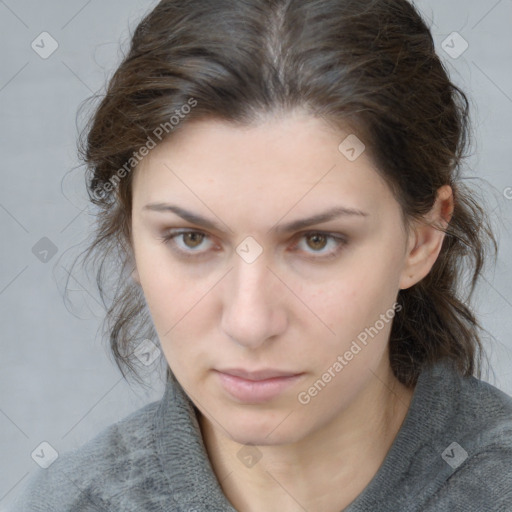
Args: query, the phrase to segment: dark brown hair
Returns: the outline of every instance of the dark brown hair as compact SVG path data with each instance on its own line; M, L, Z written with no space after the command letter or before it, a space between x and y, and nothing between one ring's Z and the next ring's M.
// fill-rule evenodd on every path
M414 385L423 366L446 356L454 360L461 374L480 376L482 349L479 324L469 302L491 246L497 251L497 244L485 212L473 191L464 184L461 169L470 138L467 96L451 82L445 66L435 52L432 34L415 7L404 0L162 0L135 28L128 51L108 83L107 89L81 135L78 154L86 165L89 199L99 208L95 236L86 250L86 260L94 256L97 284L107 311L104 325L115 360L123 375L126 367L137 377L140 368L132 352L144 338L157 339L141 289L130 277L133 266L130 231L133 170L141 154L194 119L217 118L245 126L271 114L284 114L298 107L334 126L358 135L400 205L405 228L413 220L421 219L433 206L438 188L448 183L453 189L455 206L438 259L429 274L417 284L398 293L401 310L394 318L390 339L390 362L397 379L409 386ZM106 303L106 289L114 292Z

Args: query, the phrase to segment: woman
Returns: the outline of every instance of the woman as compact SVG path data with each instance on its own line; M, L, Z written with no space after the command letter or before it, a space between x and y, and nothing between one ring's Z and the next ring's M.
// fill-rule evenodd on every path
M512 401L505 393L479 379L481 353L480 326L468 301L479 277L489 244L496 246L485 213L459 178L468 136L468 105L465 95L450 80L434 49L431 33L414 7L405 0L216 0L163 0L137 26L129 52L109 83L107 93L93 115L81 153L91 173L88 184L91 201L100 208L97 235L86 256L120 257L120 284L108 313L111 346L120 368L136 372L137 360L155 338L168 364L164 396L108 428L78 450L63 455L31 479L15 510L104 511L422 511L512 511ZM470 267L469 297L462 296L463 263ZM104 265L97 271L100 285L107 278Z

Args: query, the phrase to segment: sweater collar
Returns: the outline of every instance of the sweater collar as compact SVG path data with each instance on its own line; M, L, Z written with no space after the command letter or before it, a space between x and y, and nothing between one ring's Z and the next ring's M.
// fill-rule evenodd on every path
M224 494L216 477L210 462L203 442L195 407L177 380L173 375L172 379L167 381L164 394L156 413L155 422L155 430L158 456L161 462L164 473L168 479L173 498L182 511L210 511L237 512L231 505Z

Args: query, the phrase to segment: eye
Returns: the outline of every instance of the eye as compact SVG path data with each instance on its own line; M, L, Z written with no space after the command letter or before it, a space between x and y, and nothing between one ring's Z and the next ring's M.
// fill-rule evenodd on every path
M199 256L205 253L205 250L199 250L205 239L208 238L206 234L199 231L187 230L174 230L168 232L160 238L162 242L171 246L172 250L185 257L194 257Z
M301 242L305 240L305 245L314 250L310 251L302 249L300 250L310 255L306 257L319 258L331 258L336 256L347 243L347 240L342 236L321 232L309 232L301 235L299 242L293 246L293 250L301 246ZM323 250L327 247L330 247L330 250Z
M347 240L342 236L329 233L319 232L307 232L300 235L299 242L293 245L291 251L296 252L298 247L300 252L305 253L307 259L326 259L336 257L343 247L347 244ZM159 238L180 256L187 258L195 258L203 256L211 249L212 244L211 240L209 246L204 247L204 241L209 239L208 235L198 230L170 230L163 236ZM309 251L301 245L302 240L306 242L306 246L313 250ZM323 250L327 247L331 248L328 250Z

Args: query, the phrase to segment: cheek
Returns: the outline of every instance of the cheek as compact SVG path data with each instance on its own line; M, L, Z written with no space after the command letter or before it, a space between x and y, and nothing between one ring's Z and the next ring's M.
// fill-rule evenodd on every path
M139 249L137 256L137 266L141 285L148 308L158 333L162 341L169 335L168 331L173 328L192 306L198 294L195 290L198 286L192 282L188 282L181 277L179 272L174 268L170 260L162 249L152 250L150 246Z
M322 287L308 293L308 288L303 285L301 298L322 322L314 320L309 320L310 328L313 321L318 325L312 329L319 333L325 345L335 350L343 350L367 328L375 324L395 303L397 290L391 262L383 258L377 261L373 255L358 254L357 263L340 271L337 278L325 283ZM388 331L388 325L383 330L381 337Z
M200 319L201 308L198 307L205 292L200 284L186 283L175 275L171 281L161 277L157 279L156 275L146 282L142 281L147 304L157 331L163 342L172 339L176 339L177 333L192 329L197 326Z
M208 360L202 356L208 355L207 343L208 339L207 334L213 331L213 324L220 316L216 308L217 300L215 295L214 284L219 279L212 276L207 279L191 279L170 264L150 265L143 268L140 274L142 286L146 302L162 347L167 360L172 369L179 371L179 367L186 365L186 361L198 360Z

